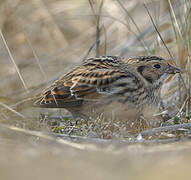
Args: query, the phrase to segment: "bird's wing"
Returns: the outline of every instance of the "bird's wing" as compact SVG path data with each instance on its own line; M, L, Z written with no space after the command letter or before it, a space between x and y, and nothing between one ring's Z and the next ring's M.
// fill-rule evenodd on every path
M66 74L53 83L51 87L46 89L41 95L39 99L34 103L38 106L45 107L64 107L72 104L77 105L81 101L96 101L107 96L113 96L113 95L126 93L126 96L130 92L131 96L134 91L138 88L138 84L136 78L129 72L124 70L120 66L121 61L118 62L118 59L114 59L110 57L105 58L95 58L88 61L84 62L84 64L74 69L67 74Z

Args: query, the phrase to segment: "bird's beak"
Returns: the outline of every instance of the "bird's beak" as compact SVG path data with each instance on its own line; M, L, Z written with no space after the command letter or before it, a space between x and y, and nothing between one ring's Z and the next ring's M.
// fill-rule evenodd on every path
M166 73L171 74L181 73L182 72L180 68L177 67L170 64L169 64L167 69L166 72Z

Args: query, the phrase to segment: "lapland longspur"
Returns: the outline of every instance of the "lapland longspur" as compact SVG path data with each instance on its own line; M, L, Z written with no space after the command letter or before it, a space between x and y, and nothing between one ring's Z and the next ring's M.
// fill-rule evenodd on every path
M157 105L159 101L160 90L163 83L169 74L179 73L180 69L168 63L168 61L160 57L154 56L142 56L130 58L124 58L116 56L104 56L97 58L90 58L86 60L80 65L62 76L49 87L44 90L36 100L34 104L36 106L44 108L64 108L71 112L75 116L87 114L87 110L89 107L98 108L104 111L114 102L116 108L126 107L126 109L135 109L141 111L146 105Z

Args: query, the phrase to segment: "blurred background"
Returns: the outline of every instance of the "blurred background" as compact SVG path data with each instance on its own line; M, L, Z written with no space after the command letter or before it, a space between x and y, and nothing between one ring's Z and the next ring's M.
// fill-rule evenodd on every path
M184 116L190 117L190 49L191 33L190 29L191 19L191 2L187 0L75 0L0 0L0 109L1 131L0 135L1 143L1 152L0 171L5 173L1 176L8 179L18 174L19 179L23 176L22 172L26 170L25 180L28 174L33 175L29 172L36 164L39 169L46 164L44 171L37 170L41 175L51 169L56 177L56 173L55 164L59 167L59 177L65 176L60 171L68 166L56 162L64 160L64 164L69 163L71 168L66 170L72 173L76 169L86 171L88 165L90 168L89 174L84 175L84 179L94 174L97 169L100 173L96 179L105 179L104 176L114 180L113 174L119 176L126 177L124 166L131 167L128 171L132 180L136 172L147 174L141 177L149 180L150 170L165 179L164 174L158 174L158 167L160 171L166 169L166 156L173 151L172 158L168 164L170 170L166 172L171 174L179 173L180 177L182 171L177 172L175 166L185 162L187 155L178 157L190 145L176 145L171 148L165 146L166 150L166 155L160 146L152 149L153 153L149 154L150 149L144 146L134 145L133 151L125 150L126 146L121 146L119 155L114 155L118 149L116 144L112 145L112 153L103 157L102 150L98 152L96 150L89 152L86 157L81 151L80 159L77 155L79 150L71 147L69 148L51 140L38 140L44 138L29 133L30 135L19 133L15 129L9 127L21 127L25 130L39 130L38 118L30 108L27 115L35 116L35 119L27 118L22 113L14 111L14 104L34 95L46 87L61 74L68 71L73 67L82 62L85 58L101 55L119 55L127 57L153 54L164 57L184 70L182 76L184 83L179 75L171 77L166 81L162 91L162 96L165 108L169 110L169 115L175 115L180 112ZM151 158L153 154L157 154L160 158L154 159L160 162L154 166L155 162ZM149 158L145 161L142 157L142 151L148 153ZM104 170L105 166L100 168L98 163L106 163L107 168ZM7 109L13 114L5 113L2 109ZM50 155L52 165L46 162ZM117 167L115 163L120 164L116 171L111 171ZM124 156L130 158L129 162L124 160ZM14 169L19 163L20 165L18 171ZM65 151L68 157L65 159L63 155ZM41 130L47 132L47 129L40 127ZM176 148L180 146L183 148L178 151ZM14 174L7 174L8 170ZM48 175L46 179L51 178ZM160 31L160 35L156 32ZM42 160L42 164L38 162ZM68 172L67 177L70 177ZM134 177L139 179L139 176ZM134 165L131 166L132 161ZM26 167L29 168L27 172Z
M186 34L189 30L190 20L189 10L190 6L190 2L185 0L170 1L170 5L167 0L157 1L145 1L147 7L164 41L172 55L171 57L160 39L143 4L143 1L133 0L124 1L100 0L77 0L59 0L33 0L29 1L13 0L1 0L0 7L1 18L0 25L4 41L1 37L0 56L0 76L1 80L0 89L1 95L6 97L13 98L23 97L25 93L30 92L35 87L37 87L44 83L45 85L62 73L79 63L85 58L96 56L96 45L99 45L97 54L102 55L120 55L128 57L139 55L155 54L168 59L174 59L179 66L183 66L187 60L186 41ZM5 41L15 62L13 63L5 45Z

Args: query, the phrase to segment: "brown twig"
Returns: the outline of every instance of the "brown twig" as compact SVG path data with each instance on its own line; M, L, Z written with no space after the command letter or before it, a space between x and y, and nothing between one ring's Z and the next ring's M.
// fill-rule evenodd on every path
M184 123L182 124L174 125L162 127L150 129L143 131L141 133L142 136L152 136L157 134L158 133L164 132L167 131L173 131L177 130L181 128L187 129L191 129L191 123Z
M89 3L92 11L95 17L96 25L96 57L99 57L100 55L100 30L101 32L100 23L100 19L103 5L104 1L105 0L102 0L99 6L99 8L98 15L96 12L94 8L93 4L91 0L89 0Z

